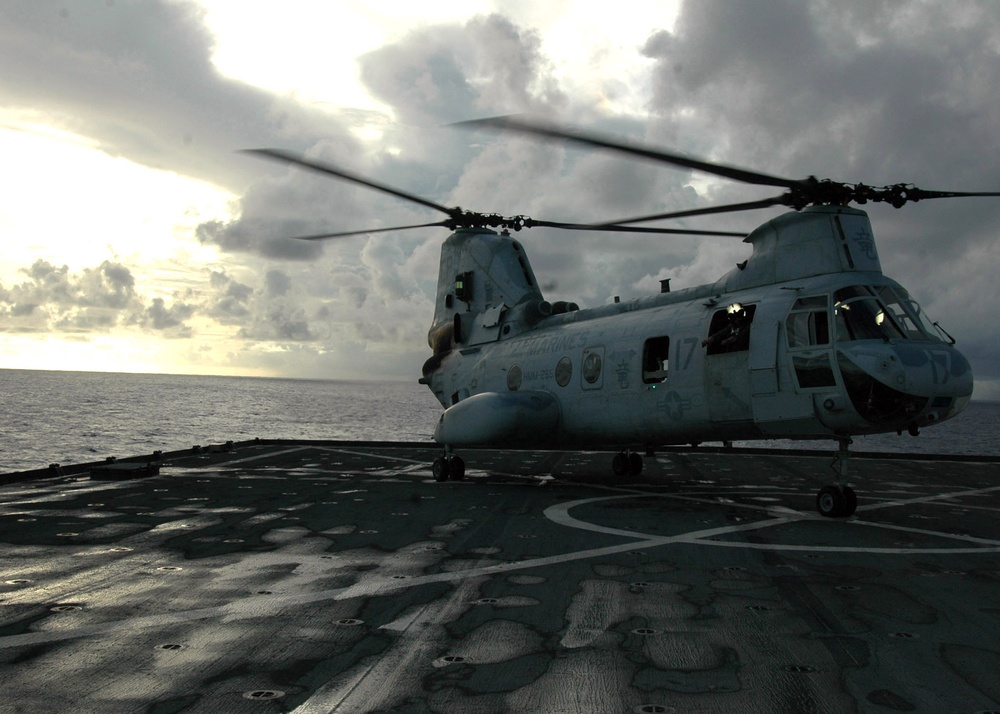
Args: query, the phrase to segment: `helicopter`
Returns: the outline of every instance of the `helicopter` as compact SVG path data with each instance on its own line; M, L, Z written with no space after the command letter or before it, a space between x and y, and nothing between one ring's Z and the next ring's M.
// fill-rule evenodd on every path
M972 370L951 336L931 320L903 286L883 274L868 214L848 204L886 202L895 207L930 198L996 196L1000 193L928 191L906 184L877 187L828 180L783 178L510 115L461 123L468 128L514 132L625 154L741 182L786 189L781 195L760 200L583 224L486 214L449 207L321 162L278 149L254 149L249 152L354 183L445 214L443 221L297 237L308 240L439 226L454 231L442 244L434 313L427 339L432 352L418 382L429 387L444 409L433 435L444 451L431 465L436 481L462 480L466 464L454 450L466 447L523 448L600 448L612 451L611 470L618 477L639 475L644 455L668 445L776 439L836 440L835 479L816 494L816 509L823 517L844 518L856 512L858 498L847 477L852 436L918 430L953 418L967 406L973 391ZM740 237L753 248L750 256L712 283L672 291L665 280L659 294L583 309L573 302L545 300L523 246L511 233L532 228ZM774 207L791 209L746 233L638 225L656 221Z

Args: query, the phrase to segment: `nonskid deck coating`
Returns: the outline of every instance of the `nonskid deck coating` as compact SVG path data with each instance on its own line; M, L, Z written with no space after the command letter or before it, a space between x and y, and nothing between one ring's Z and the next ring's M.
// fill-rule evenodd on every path
M283 443L169 458L158 477L122 482L90 481L84 474L0 486L0 667L9 711L180 712L492 712L501 711L596 712L981 712L1000 709L1000 480L996 461L853 459L850 469L861 500L856 517L832 522L813 513L814 492L830 478L829 456L671 451L649 459L642 478L610 479L607 453L468 451L468 480L437 484L430 476L430 447Z

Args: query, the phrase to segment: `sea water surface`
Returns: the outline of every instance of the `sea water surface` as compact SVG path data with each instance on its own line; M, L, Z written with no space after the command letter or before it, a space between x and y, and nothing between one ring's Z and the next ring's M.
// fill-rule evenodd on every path
M123 457L255 438L412 441L430 440L442 407L427 388L414 382L361 382L231 377L15 370L0 370L0 473L46 467L51 463L67 464L98 461L110 456Z
M141 374L0 370L0 473L40 468L52 463L70 464L180 449L203 445L260 438L396 441L429 441L442 409L426 387L413 382L364 382ZM919 436L888 434L854 438L853 450L927 454L1000 455L1000 403L975 402L953 420L923 430ZM831 442L738 442L739 446L761 447L835 449Z

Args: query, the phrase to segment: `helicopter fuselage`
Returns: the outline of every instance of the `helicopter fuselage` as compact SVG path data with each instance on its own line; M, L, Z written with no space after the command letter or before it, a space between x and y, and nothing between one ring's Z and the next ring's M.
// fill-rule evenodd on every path
M963 409L972 395L972 375L968 362L899 284L882 274L865 213L854 209L822 207L780 217L750 235L754 256L716 283L581 310L572 305L545 306L521 247L509 237L478 231L462 240L514 243L513 257L505 260L500 249L490 260L477 260L482 269L460 270L442 256L442 305L431 333L436 354L425 367L424 380L446 408L434 438L446 446L593 446L636 449L669 444L762 439L844 439L854 435L918 429L951 418ZM507 273L496 279L498 266L507 263ZM467 245L482 258L487 248ZM519 291L507 285L524 276Z

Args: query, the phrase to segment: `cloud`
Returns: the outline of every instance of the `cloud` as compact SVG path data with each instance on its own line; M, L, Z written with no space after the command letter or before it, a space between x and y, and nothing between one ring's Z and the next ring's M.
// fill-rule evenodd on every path
M16 0L0 5L0 66L4 67L4 105L46 114L47 119L74 133L91 138L111 155L122 155L135 162L209 180L232 190L242 190L247 185L246 160L233 154L239 149L280 143L293 147L305 147L324 134L337 133L341 124L329 113L303 107L290 100L221 76L210 60L215 40L203 23L203 12L192 3L163 0L109 3L104 0L81 0L69 4L52 0Z
M194 308L175 300L169 307L161 297L154 298L147 307L136 288L136 282L129 268L119 263L105 261L96 267L73 272L66 266L58 267L43 259L20 271L27 279L9 288L0 285L0 332L55 332L72 333L109 332L114 329L137 325L158 331L189 332L184 322L192 316Z
M214 320L223 325L239 325L249 319L251 314L248 305L249 300L253 294L253 289L249 286L232 279L223 272L211 271L209 280L210 286L213 291L205 306L205 313Z
M661 31L652 35L643 52L656 61L652 111L675 124L699 124L703 140L726 152L728 160L812 172L862 169L868 181L901 181L896 172L906 172L915 180L940 176L940 158L951 164L975 152L964 131L972 127L979 133L989 130L988 119L999 111L984 90L995 79L998 68L993 36L998 24L997 11L985 5L945 7L929 3L888 4L815 2L809 4L783 0L736 4L711 1L685 4L673 33Z
M463 25L455 24L439 25L414 31L399 41L364 55L359 60L362 80L374 95L395 109L403 120L416 124L443 123L465 120L477 112L514 111L538 111L565 104L566 99L551 75L551 64L541 51L541 39L537 32L519 27L500 14L474 17Z
M177 302L168 307L162 298L157 297L153 299L151 303L145 310L139 323L158 331L168 331L183 328L174 336L182 336L187 337L191 336L191 329L183 323L192 316L195 310L193 306Z

